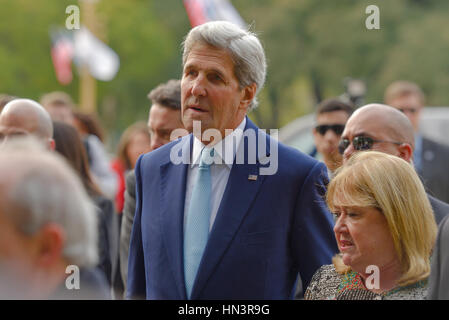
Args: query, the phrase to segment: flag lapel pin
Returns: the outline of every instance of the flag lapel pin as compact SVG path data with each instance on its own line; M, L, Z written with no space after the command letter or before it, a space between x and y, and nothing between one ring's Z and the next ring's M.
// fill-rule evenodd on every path
M257 175L249 175L248 178L248 180L256 181L258 177Z

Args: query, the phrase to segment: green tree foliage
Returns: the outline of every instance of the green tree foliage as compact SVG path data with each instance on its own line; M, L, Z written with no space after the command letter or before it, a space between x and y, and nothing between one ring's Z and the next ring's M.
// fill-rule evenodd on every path
M260 37L267 53L268 65L267 83L260 97L260 107L250 115L261 127L272 128L280 127L300 115L311 112L319 100L344 93L343 79L347 77L363 79L368 86L365 102L381 102L384 90L390 82L399 79L409 79L420 84L428 95L428 103L434 105L447 105L449 34L447 30L448 1L397 0L393 1L369 0L232 0L244 19ZM190 26L182 1L134 0L102 0L97 2L97 16L101 27L98 36L119 54L121 63L117 76L110 82L98 82L98 109L104 125L115 141L123 130L136 120L146 120L150 103L146 96L154 86L171 78L179 78L181 74L181 43ZM79 97L79 79L74 65L74 81L68 86L61 86L56 80L50 56L51 43L49 33L51 27L64 27L66 18L65 9L69 4L79 4L74 0L0 0L0 92L37 99L45 92L56 90L67 91L77 102ZM374 4L380 8L380 30L367 30L365 26L365 7Z
M260 118L262 123L272 127L283 125L295 117L312 112L318 100L342 94L344 90L343 81L346 77L359 78L365 81L368 89L365 102L382 102L384 90L389 83L398 79L408 79L417 82L427 92L429 105L447 105L446 89L449 81L447 50L449 45L447 27L448 1L397 0L393 1L327 0L268 0L264 1L252 0L232 1L239 9L247 22L254 22L255 29L261 33L269 61L269 69L266 89L269 93L261 109L266 108ZM364 11L368 5L377 5L380 10L380 30L366 30L365 20L368 16ZM309 95L297 96L293 92L304 92L304 88L308 88Z

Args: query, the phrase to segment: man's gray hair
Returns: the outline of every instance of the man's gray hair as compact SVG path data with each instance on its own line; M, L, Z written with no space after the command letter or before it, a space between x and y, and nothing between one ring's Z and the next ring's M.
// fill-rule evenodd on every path
M67 261L80 267L90 267L96 265L98 261L96 212L95 207L86 192L76 173L72 170L62 157L50 151L45 150L41 144L34 138L29 136L24 138L17 138L3 145L0 149L0 198L3 205L4 212L20 231L29 236L36 233L44 226L49 223L53 223L61 227L65 233L65 241L63 251L63 256Z
M249 106L249 111L257 107L258 102L256 97L264 85L266 74L266 60L264 50L259 40L255 34L248 30L244 30L232 23L224 21L213 21L197 26L190 31L183 42L183 66L184 66L190 52L195 45L200 42L228 51L234 64L234 73L238 80L241 89L256 82L257 88L256 94Z

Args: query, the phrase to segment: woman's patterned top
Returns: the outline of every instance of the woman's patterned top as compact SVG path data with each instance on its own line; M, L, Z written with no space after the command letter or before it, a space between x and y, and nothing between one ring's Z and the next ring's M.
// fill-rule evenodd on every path
M415 283L404 287L397 287L387 292L379 294L366 289L363 283L361 276L356 271L351 271L345 274L339 274L335 269L334 265L324 265L315 273L306 291L305 296L305 300L421 300L426 299L427 291L427 279Z

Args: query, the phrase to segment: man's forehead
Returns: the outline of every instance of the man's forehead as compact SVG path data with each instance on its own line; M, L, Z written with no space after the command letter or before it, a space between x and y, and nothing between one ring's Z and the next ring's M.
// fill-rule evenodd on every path
M390 105L396 108L400 108L405 106L409 107L413 107L417 108L422 107L422 103L421 98L417 95L412 93L404 95L393 98L390 102Z
M384 119L379 113L371 112L355 114L349 119L346 125L344 136L352 136L352 137L364 135L375 138L383 133L381 132L386 132L387 126Z
M333 111L321 113L316 116L317 118L317 122L321 122L320 123L324 122L328 122L334 124L340 123L343 124L348 120L349 116L345 111L341 110L336 110L334 111Z
M187 57L184 69L191 68L203 68L206 66L212 70L221 71L225 70L229 66L233 67L234 65L233 61L228 51L224 49L217 48L207 44L200 43L194 46L193 46Z
M10 133L18 132L29 133L36 129L37 125L36 121L38 120L31 114L24 114L8 113L0 115L0 127L3 132L12 132Z

